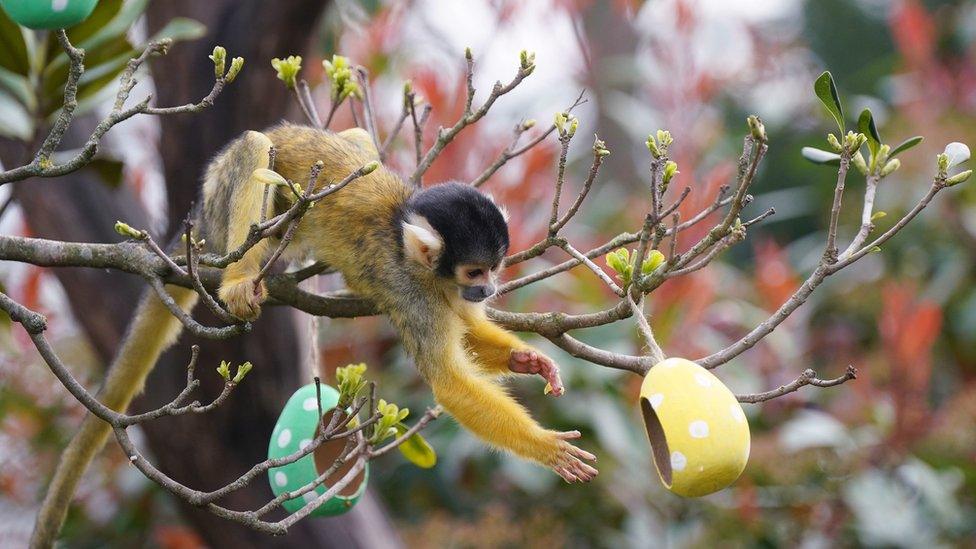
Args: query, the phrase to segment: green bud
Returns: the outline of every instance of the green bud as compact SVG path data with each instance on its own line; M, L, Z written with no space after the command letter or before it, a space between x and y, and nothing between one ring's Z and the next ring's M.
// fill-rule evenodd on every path
M655 138L651 135L649 135L645 143L648 149L651 153L653 158L660 158L662 155L661 151L657 145Z
M678 166L676 162L669 160L666 163L664 168L662 181L666 186L676 174L681 172L678 171Z
M283 81L288 88L294 88L296 84L296 79L297 75L301 69L302 56L289 56L284 59L274 58L271 62L272 66L277 72L277 78Z
M244 59L242 56L233 58L229 69L225 77L225 82L229 84L233 82L242 68L244 63Z
M753 138L761 142L766 141L766 134L764 125L759 117L754 115L747 116L747 124Z
M653 272L664 263L665 257L663 253L658 250L651 250L647 258L642 262L641 269L642 274L647 275L651 274Z
M858 151L852 156L852 161L854 165L862 175L868 175L868 167L864 158L860 151Z
M656 134L657 141L663 149L667 149L673 142L672 134L667 130L659 129Z
M117 221L114 226L116 232L121 235L127 237L139 240L145 239L148 235L145 231L138 230L121 221Z
M877 157L878 157L877 164L879 166L886 166L891 150L890 146L885 144L880 146L878 150Z
M368 163L362 167L362 172L364 176L371 173L379 167L380 163L374 160Z
M521 131L526 131L534 127L537 123L535 119L528 119L523 122L521 126Z
M874 246L870 249L869 253L878 253L882 251L881 247L879 246Z
M629 260L630 252L625 248L621 248L607 254L606 259L606 264L618 274L623 274L629 265Z
M471 47L466 47L465 50L464 54L467 61L473 61L473 53Z
M520 53L520 67L524 70L528 70L534 68L535 56L535 52L529 52L526 50L522 50Z
M972 174L972 170L966 170L955 175L951 177L946 180L946 186L952 186L964 182L969 179Z
M884 166L880 173L881 177L885 177L889 175L898 169L899 169L901 164L899 159L895 158L887 162Z
M340 87L335 87L334 89L339 89L339 94L340 99L344 99L350 96L352 96L362 100L363 95L362 88L358 83L351 80L345 80Z
M554 123L556 127L559 134L561 135L565 133L565 125L567 121L567 114L562 112L556 112Z
M229 369L230 364L226 361L221 361L220 366L216 370L219 375L226 381L230 381L230 367Z
M836 152L840 153L843 149L841 144L837 138L833 133L828 133L827 140L829 144L834 150Z
M571 138L574 135L577 129L579 124L579 120L577 118L573 117L570 123L568 134Z
M948 155L944 153L940 153L937 157L937 163L938 169L940 173L945 173L948 168L948 161L949 163Z
M886 212L882 211L878 211L873 214L870 219L873 222L879 220L887 216Z
M245 362L239 366L233 380L234 384L239 384L253 367L253 365L249 362Z
M215 78L219 79L223 77L225 73L226 51L224 47L220 46L215 46L212 53L209 57L214 63L214 70Z

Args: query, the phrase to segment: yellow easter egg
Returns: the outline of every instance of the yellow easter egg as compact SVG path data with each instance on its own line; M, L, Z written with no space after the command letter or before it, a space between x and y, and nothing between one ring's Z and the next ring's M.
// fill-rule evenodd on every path
M739 477L747 462L750 449L750 432L744 412L733 394L715 375L693 362L682 358L669 358L655 365L645 377L640 390L640 404L656 468L663 483L671 491L684 497L697 497L709 494L727 487Z

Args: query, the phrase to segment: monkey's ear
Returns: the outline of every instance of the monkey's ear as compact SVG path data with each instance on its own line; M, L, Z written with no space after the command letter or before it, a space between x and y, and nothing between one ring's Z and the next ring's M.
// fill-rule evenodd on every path
M406 256L428 268L433 268L443 248L443 241L437 232L421 218L418 223L411 223L404 221L402 225L403 231L403 245Z

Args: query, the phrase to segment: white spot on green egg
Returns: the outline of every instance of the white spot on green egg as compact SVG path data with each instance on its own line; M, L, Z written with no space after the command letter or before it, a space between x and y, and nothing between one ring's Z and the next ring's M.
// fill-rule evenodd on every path
M308 492L303 495L303 499L308 503L312 502L317 498L319 494L317 493L313 490L313 491Z
M274 475L274 480L277 487L283 487L287 484L288 480L287 475L281 471L277 471Z
M305 399L303 403L303 409L306 411L317 411L318 407L315 397L310 397Z
M697 420L690 423L689 428L690 435L694 438L706 438L709 434L709 429L708 425L705 421Z
M291 440L292 436L292 432L288 429L283 429L279 434L277 438L277 443L279 448L283 448L289 444Z

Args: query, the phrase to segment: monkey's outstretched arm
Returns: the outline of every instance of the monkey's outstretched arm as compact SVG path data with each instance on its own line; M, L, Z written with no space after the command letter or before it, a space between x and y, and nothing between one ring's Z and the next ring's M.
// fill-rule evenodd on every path
M453 344L429 356L441 356L441 362L433 367L428 378L437 401L466 428L488 443L549 467L569 482L590 481L598 472L583 461L596 459L593 455L572 445L567 440L580 437L578 431L563 433L544 429L533 420L527 411L490 378L478 372L477 368L460 344Z
M546 380L551 387L553 395L560 396L565 390L559 375L559 368L553 360L531 347L515 335L491 322L485 315L482 307L471 307L464 317L466 327L465 344L476 356L476 360L485 372L497 374L517 373L526 374L538 374Z
M226 252L234 250L246 240L251 225L260 222L265 186L252 175L255 170L269 167L269 150L272 146L271 140L261 132L249 131L231 145L213 161L208 171L204 189L207 203L227 204ZM240 260L230 265L224 270L219 295L231 313L246 320L253 320L260 314L260 305L268 295L263 283L255 285L254 281L259 273L264 259L268 254L271 245L267 239L263 239L245 253ZM224 201L215 193L227 193ZM274 196L269 193L269 211Z

